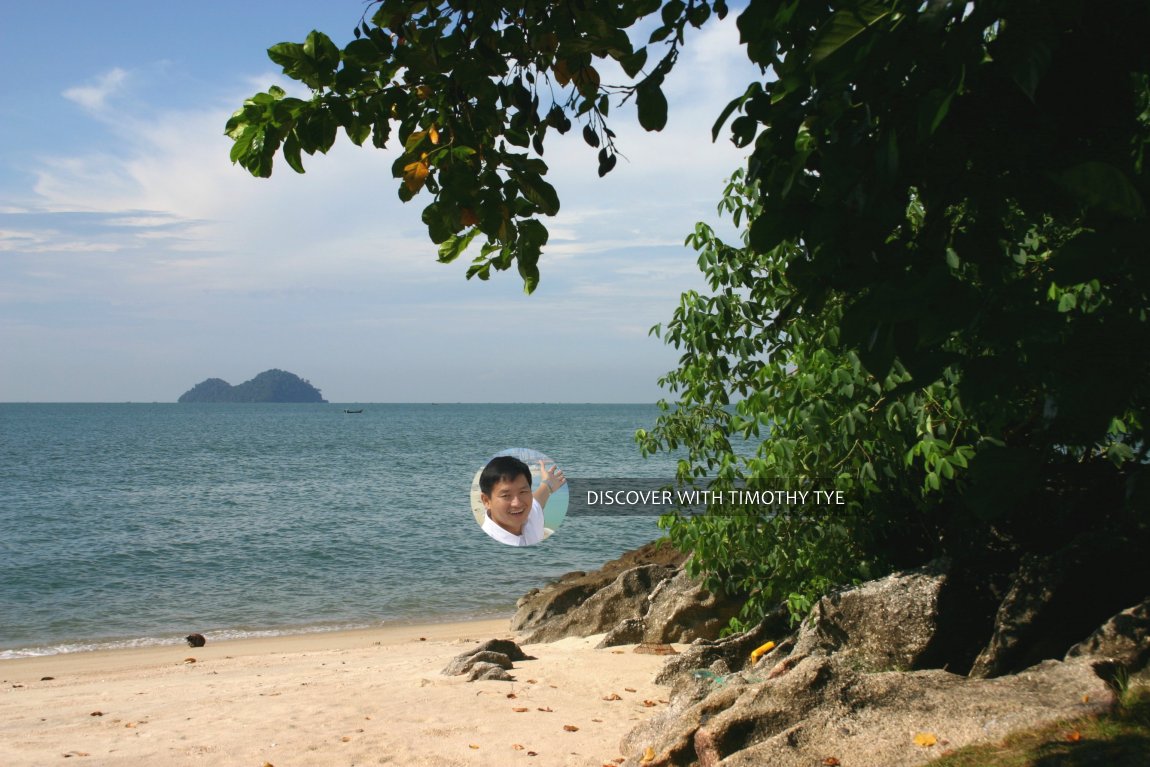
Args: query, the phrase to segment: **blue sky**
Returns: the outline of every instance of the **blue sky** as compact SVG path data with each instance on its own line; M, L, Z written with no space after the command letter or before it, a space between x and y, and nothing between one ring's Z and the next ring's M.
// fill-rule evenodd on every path
M247 3L60 0L51 4L0 0L0 195L0 401L169 401L208 376L239 383L268 368L279 367L308 378L330 401L648 402L661 396L656 379L676 365L677 352L646 333L652 324L669 320L682 290L705 287L683 239L698 219L717 223L715 206L726 178L743 157L728 141L710 142L710 127L721 108L755 76L737 42L733 19L695 33L666 87L670 102L669 127L661 135L642 132L628 107L612 111L623 159L605 179L597 178L595 153L573 132L548 144L546 158L563 204L541 262L542 282L529 297L515 272L496 274L489 282L465 281L466 262L440 265L419 216L428 194L402 205L389 169L395 154L340 142L328 156L311 159L302 177L280 162L271 180L256 180L230 162L222 125L243 99L284 79L264 51L279 41L299 41L318 28L343 45L366 7L360 0L251 0Z

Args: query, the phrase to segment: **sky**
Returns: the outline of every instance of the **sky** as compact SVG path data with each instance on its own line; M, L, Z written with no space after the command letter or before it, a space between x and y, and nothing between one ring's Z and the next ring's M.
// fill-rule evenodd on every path
M356 147L343 137L328 155L305 159L306 175L295 174L281 160L271 179L256 179L231 162L223 125L244 99L274 84L290 86L265 49L319 28L343 46L366 8L362 0L263 0L174 3L133 0L0 1L0 240L0 402L172 402L193 385L212 376L236 385L272 367L309 379L331 402L652 402L666 395L657 379L676 366L679 352L647 333L653 324L669 321L684 289L706 290L692 251L682 244L698 220L723 227L715 209L726 179L745 159L725 138L711 142L711 126L723 107L756 76L739 44L733 17L694 32L665 88L670 103L668 129L650 134L637 127L632 104L611 109L621 160L608 177L598 179L596 153L577 134L549 135L545 158L563 207L545 222L552 235L540 261L541 285L528 297L516 271L495 273L488 282L464 279L470 254L451 265L439 264L419 213L432 200L426 192L403 205L390 171L395 151Z

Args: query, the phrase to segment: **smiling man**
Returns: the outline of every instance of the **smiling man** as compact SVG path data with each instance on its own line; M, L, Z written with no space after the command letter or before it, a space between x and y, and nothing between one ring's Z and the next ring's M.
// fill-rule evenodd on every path
M479 481L482 502L485 509L485 517L482 528L490 537L504 544L515 546L530 546L544 539L544 518L543 509L552 493L565 483L564 473L553 464L548 468L544 461L539 460L541 480L539 487L532 493L532 474L526 463L511 456L497 456L490 461L481 473Z

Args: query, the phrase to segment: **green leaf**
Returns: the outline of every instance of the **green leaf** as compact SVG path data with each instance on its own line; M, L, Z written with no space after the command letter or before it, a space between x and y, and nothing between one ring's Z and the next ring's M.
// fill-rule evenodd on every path
M619 62L624 71L628 76L633 78L641 72L646 63L648 55L646 47L643 47L631 54L620 59Z
M890 14L891 10L879 2L864 2L855 7L847 8L836 12L821 30L813 47L811 57L812 63L817 65L850 43L866 31L868 27Z
M457 259L467 248L475 237L480 231L478 227L472 227L467 231L458 235L454 235L450 237L439 246L438 253L438 261L441 263L450 263Z
M641 126L648 131L660 131L666 126L668 111L668 102L659 85L650 78L636 87L636 99L639 121Z
M539 175L531 172L513 172L508 173L518 184L525 197L539 207L542 212L547 215L554 215L559 212L560 202L556 190Z

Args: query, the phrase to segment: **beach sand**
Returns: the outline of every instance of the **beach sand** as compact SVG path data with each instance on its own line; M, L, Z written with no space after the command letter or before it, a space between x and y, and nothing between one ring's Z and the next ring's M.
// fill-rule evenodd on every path
M523 646L536 659L515 662L514 682L472 681L439 673L453 657L490 638L514 638L505 620L414 626L215 642L194 649L183 645L81 653L0 661L0 766L15 767L53 765L178 765L276 767L347 765L519 765L599 767L619 758L619 739L639 721L666 707L667 689L651 683L664 657L634 653L632 646L595 650L600 637L565 639L555 643Z

